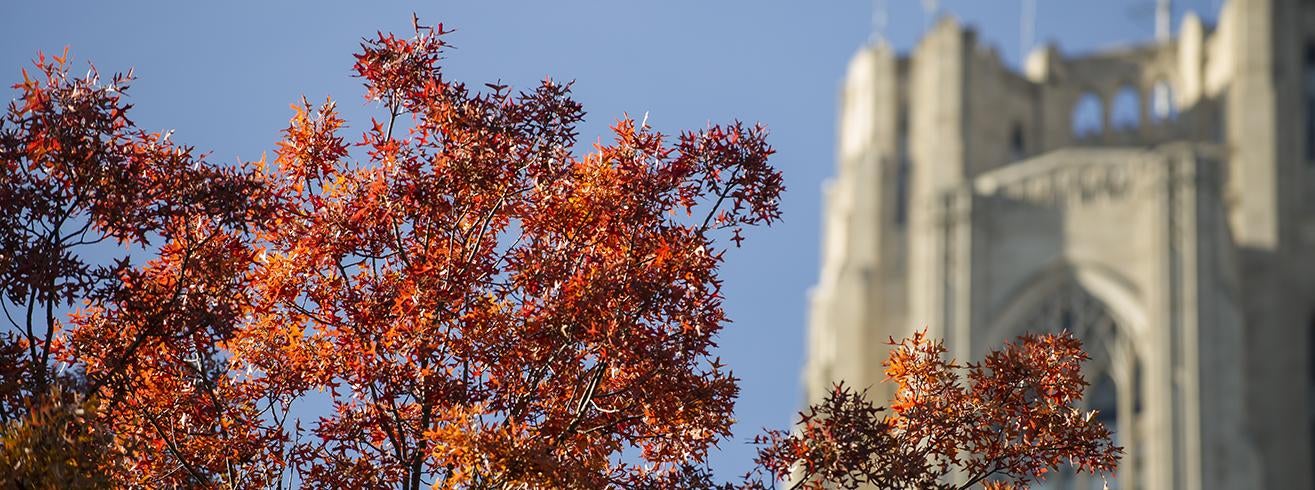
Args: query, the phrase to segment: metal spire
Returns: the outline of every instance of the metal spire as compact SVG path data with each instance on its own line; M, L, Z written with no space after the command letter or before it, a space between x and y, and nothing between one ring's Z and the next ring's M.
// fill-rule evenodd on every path
M1036 11L1037 7L1036 0L1021 0L1020 27L1020 48L1019 59L1024 64L1035 42L1036 18Z
M886 40L885 33L888 22L888 15L887 4L885 0L873 0L872 25L871 41L875 43L881 43Z
M1155 31L1156 39L1160 41L1168 40L1171 34L1172 0L1157 0L1155 12Z
M935 21L936 16L939 12L939 0L923 0L921 1L925 14L926 24L930 27Z

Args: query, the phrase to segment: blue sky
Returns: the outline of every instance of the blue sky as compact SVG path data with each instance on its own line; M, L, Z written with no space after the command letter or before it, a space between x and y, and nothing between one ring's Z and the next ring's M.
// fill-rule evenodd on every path
M0 84L11 85L38 50L57 53L67 45L77 62L93 61L104 74L134 68L139 79L131 90L136 123L149 130L175 130L174 140L211 151L214 161L251 160L272 149L290 115L289 105L304 95L314 101L333 96L358 131L375 111L362 100L359 81L349 76L358 40L379 30L406 33L413 11L426 23L441 22L455 30L446 70L474 86L499 79L516 87L529 87L545 76L575 81L575 95L589 113L580 140L593 143L621 114L648 115L650 124L669 134L735 118L768 124L788 190L783 202L784 222L769 229L750 230L744 248L730 252L723 272L728 311L734 321L720 338L722 359L743 379L736 434L711 461L724 478L743 473L751 466L752 450L745 442L763 427L785 427L800 404L799 371L803 361L807 291L817 276L821 184L833 173L837 89L849 56L871 37L871 0L761 0L576 1L266 2L8 2L0 8ZM1153 0L1038 0L1036 40L1054 40L1069 54L1151 38ZM1009 63L1018 63L1020 0L944 0L941 9L978 28L982 39L996 46ZM901 50L910 48L928 23L917 0L885 0L890 9L887 37ZM1212 20L1220 0L1175 1L1175 20L1189 8Z

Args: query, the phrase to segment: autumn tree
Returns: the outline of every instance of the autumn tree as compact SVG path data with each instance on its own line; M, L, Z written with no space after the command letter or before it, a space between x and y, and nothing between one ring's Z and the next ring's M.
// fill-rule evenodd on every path
M446 77L440 66L447 31L416 24L412 36L379 35L364 42L353 67L380 115L351 137L333 101L297 103L273 160L219 165L160 134L139 130L127 116L129 76L72 76L67 56L39 57L0 125L0 286L10 332L0 339L0 415L8 441L45 441L31 421L57 420L58 433L97 443L85 454L116 485L149 487L552 488L706 488L720 486L704 464L709 449L729 436L738 384L715 355L717 333L727 324L718 269L731 243L739 247L743 227L775 222L782 183L763 127L733 122L667 137L642 122L619 119L609 140L578 150L576 126L585 115L565 84L550 79L519 93L499 83L473 88ZM1099 427L1068 417L1082 389L1069 360L1081 354L1074 343L1027 344L970 370L970 391L958 387L918 337L898 366L923 363L892 374L906 394L886 417L843 389L812 412L799 437L775 432L761 440L763 473L736 486L765 486L803 464L807 481L935 482L950 463L1021 483L1066 458L1105 471ZM884 438L911 445L896 460L858 458L852 447L886 448ZM836 427L854 427L869 423L868 447L837 438ZM68 394L48 406L32 402L51 392ZM1016 381L1043 391L1006 392ZM944 391L926 392L920 383L944 384ZM36 476L17 475L10 480L22 486ZM1023 414L1021 430L1008 417Z
M19 434L35 420L64 420L65 400L54 398L38 404L48 392L96 402L97 416L72 419L79 431L110 430L116 435L110 449L129 461L119 474L155 478L146 461L184 454L186 440L214 438L213 417L182 418L182 426L173 426L183 409L211 415L229 410L227 397L209 397L203 387L225 383L217 342L228 337L240 318L247 263L246 227L261 220L261 182L253 170L210 164L187 148L171 143L168 135L138 130L127 116L130 106L122 99L132 77L116 75L103 81L93 67L83 78L71 74L67 53L56 57L38 56L33 74L26 71L0 125L0 299L10 329L0 339L0 422ZM155 256L144 264L134 264L122 250ZM225 454L241 445L225 440ZM23 487L32 482L8 482Z
M1082 363L1089 359L1072 334L1026 335L988 354L982 362L964 365L946 359L944 345L920 332L907 339L889 342L894 347L884 365L888 379L896 384L895 397L888 408L874 405L863 393L839 384L825 399L801 413L797 432L770 431L756 438L759 468L780 479L792 479L791 488L855 488L862 485L883 488L965 489L980 485L996 488L1024 487L1044 479L1052 471L1067 463L1077 471L1105 475L1114 471L1122 450L1111 443L1109 430L1090 412L1078 408L1087 384L1082 376Z
M776 220L781 176L766 163L771 151L762 128L734 123L681 134L673 143L649 127L624 118L614 126L614 139L579 158L572 153L583 111L569 96L569 85L547 80L523 93L493 83L481 92L447 79L439 67L444 35L441 25L404 39L385 34L364 44L354 69L385 114L350 144L332 102L299 105L268 174L276 203L271 223L258 233L249 318L226 344L239 379L295 398L310 390L327 390L333 408L292 451L306 484L360 487L437 485L474 488L539 486L600 488L658 475L681 463L701 460L713 443L728 434L737 384L711 353L725 317L717 272L723 252L714 239L721 230L738 239L740 227ZM615 458L623 448L637 448L649 466L620 465Z

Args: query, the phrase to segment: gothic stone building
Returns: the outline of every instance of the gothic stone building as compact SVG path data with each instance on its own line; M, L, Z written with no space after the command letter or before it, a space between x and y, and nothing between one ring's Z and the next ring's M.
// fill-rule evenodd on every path
M1022 74L1011 69L971 31L948 19L938 22L907 55L879 43L863 48L851 61L841 96L838 175L825 192L823 263L818 284L811 294L810 343L804 381L811 399L819 399L836 379L880 392L886 339L926 327L960 359L973 359L1023 332L1067 329L1083 339L1091 355L1087 404L1098 409L1128 453L1115 483L1120 488L1183 489L1312 489L1312 416L1315 412L1312 347L1315 312L1315 1L1231 0L1210 26L1191 13L1181 20L1178 32L1153 43L1073 57L1047 46L1028 55ZM1046 486L1087 488L1088 483L1062 474Z

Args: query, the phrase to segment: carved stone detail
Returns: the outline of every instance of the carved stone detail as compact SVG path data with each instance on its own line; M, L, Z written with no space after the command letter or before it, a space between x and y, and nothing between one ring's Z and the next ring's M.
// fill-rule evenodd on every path
M1063 155L1053 156L1050 161L1024 162L1017 165L1035 164L1040 168L1000 175L994 172L980 176L974 183L974 191L978 196L999 198L1037 206L1063 208L1129 198L1133 196L1138 184L1152 180L1143 178L1156 167L1164 165L1167 155L1144 154L1128 159L1128 151L1118 151L1109 156L1077 155L1067 158Z

